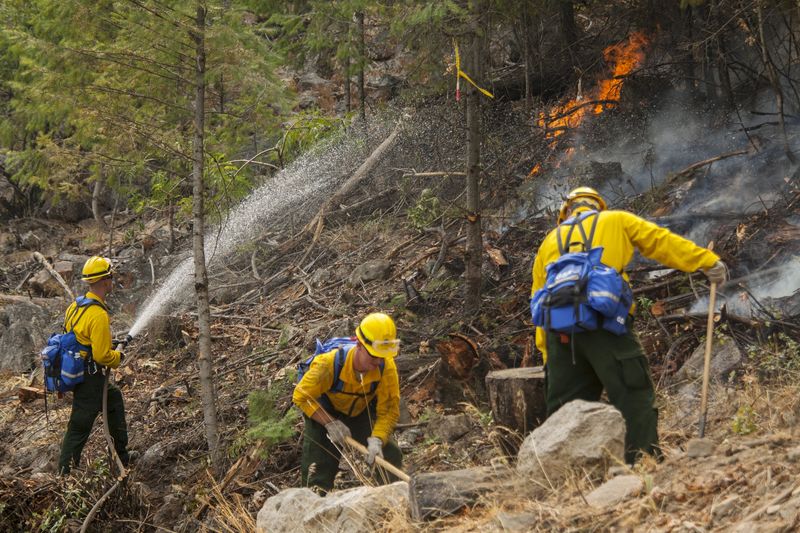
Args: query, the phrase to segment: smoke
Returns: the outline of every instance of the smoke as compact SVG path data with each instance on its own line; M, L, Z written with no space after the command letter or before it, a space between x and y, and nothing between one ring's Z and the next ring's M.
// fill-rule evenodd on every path
M781 265L761 272L742 281L730 283L722 287L718 295L715 305L715 312L719 312L724 305L729 314L751 318L769 318L768 313L781 315L786 311L779 300L792 296L800 291L800 257L795 257ZM689 313L704 313L708 311L708 297L703 297L693 304Z

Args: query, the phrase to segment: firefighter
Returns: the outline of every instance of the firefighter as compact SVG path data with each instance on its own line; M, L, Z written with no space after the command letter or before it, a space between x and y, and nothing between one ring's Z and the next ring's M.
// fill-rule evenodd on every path
M547 371L547 409L548 415L572 400L598 401L604 388L610 401L622 414L626 422L625 461L631 465L641 453L659 454L657 428L658 412L654 405L655 395L647 358L632 329L632 316L628 313L625 333L620 336L602 328L568 334L536 328L536 344L543 354ZM566 251L582 251L583 237L591 232L596 223L590 248L603 247L601 263L616 270L628 282L628 277L624 270L637 250L644 256L668 267L687 272L702 270L710 282L721 283L726 280L726 267L713 252L629 212L606 209L606 202L596 190L588 187L580 187L570 192L560 209L557 227L546 236L539 247L532 269L532 296L546 283L546 267L561 257L559 239ZM577 221L584 231L573 231ZM587 216L588 211L598 212L596 216Z
M113 349L109 315L105 300L113 288L113 274L111 262L107 258L95 256L88 259L82 269L82 280L89 284L89 289L84 298L91 300L89 305L79 306L79 302L75 302L66 310L64 325L65 331L73 330L79 343L89 347L89 351L80 353L87 361L84 381L75 386L73 393L72 408L68 425L62 444L59 462L60 474L68 474L71 468L79 464L82 451L87 441L96 418L102 409L104 377L101 367L117 368L123 358L123 353ZM107 404L109 427L116 451L124 465L128 466L129 456L127 449L128 439L123 399L120 389L109 383Z
M312 357L293 393L293 401L303 412L305 422L301 466L302 484L323 495L332 489L343 447L348 436L367 446L369 454L366 461L372 465L377 457L383 458L398 468L402 467L402 453L391 437L399 416L400 395L398 374L394 359L399 350L396 327L391 317L382 313L372 313L363 318L356 330L355 342Z

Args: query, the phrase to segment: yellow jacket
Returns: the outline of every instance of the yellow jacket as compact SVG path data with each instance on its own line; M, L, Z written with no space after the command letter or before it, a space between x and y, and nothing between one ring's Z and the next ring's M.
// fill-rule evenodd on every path
M603 247L602 262L622 273L624 279L629 280L628 274L623 270L631 260L636 248L644 256L668 267L687 272L710 268L719 258L716 254L655 224L626 211L601 211L592 243L593 247ZM570 227L563 225L552 230L542 241L533 264L531 296L544 285L546 278L546 266L559 258L559 253L556 235L560 231L562 242L566 245L565 240ZM545 337L545 332L540 328L536 329L536 345L542 351L545 362L547 357ZM580 245L582 241L580 231L576 228L571 236L570 245ZM595 217L588 217L581 223L588 237ZM589 208L578 208L578 214Z
M76 301L71 304L66 311L64 326L67 331L73 330L79 343L87 346L91 346L93 359L98 364L114 368L118 367L120 363L120 353L112 348L112 342L109 315L106 309L104 299L90 291L84 296L102 303L102 306L92 304L84 309L78 309L75 313ZM85 358L88 354L81 350L81 355Z
M294 389L292 401L310 418L320 407L319 399L325 394L334 409L340 413L353 417L361 414L377 395L377 406L376 419L373 423L372 436L380 438L386 445L399 417L399 380L396 364L392 358L386 358L383 373L377 368L366 373L361 381L353 366L355 346L348 353L339 376L344 385L341 393L330 391L334 378L334 360L337 350L316 356L301 380ZM374 393L369 394L373 381L379 383Z

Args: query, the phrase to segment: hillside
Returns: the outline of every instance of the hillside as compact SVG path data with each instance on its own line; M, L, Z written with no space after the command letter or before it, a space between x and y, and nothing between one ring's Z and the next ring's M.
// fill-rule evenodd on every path
M241 203L212 200L206 244L210 281L212 355L222 459L212 468L206 441L198 373L200 331L193 297L191 220L174 221L166 210L117 206L94 219L84 197L77 223L43 208L25 214L6 208L0 241L0 530L78 531L90 509L113 482L100 423L96 424L79 467L68 477L55 476L58 452L70 411L70 396L42 398L37 353L69 304L64 289L33 254L38 251L64 277L74 295L84 291L79 271L89 255L109 255L115 262L114 291L109 299L114 336L134 335L114 379L124 393L131 448L138 456L125 483L102 505L89 530L253 531L265 500L299 484L302 422L290 401L296 365L310 355L316 339L351 334L364 314L379 309L395 317L403 349L397 360L404 406L396 436L405 454L404 469L413 475L512 464L524 436L497 425L491 415L485 379L490 371L541 365L530 323L531 264L567 190L582 184L598 188L613 209L629 210L705 246L710 242L730 268L731 281L721 287L716 310L714 360L706 440L698 442L700 364L706 333L708 287L704 276L668 270L638 255L628 267L637 305L635 328L648 356L658 396L663 462L648 458L631 468L621 464L599 474L575 468L564 480L510 493L499 484L454 513L428 522L414 521L399 507L368 527L391 531L792 531L798 527L800 507L797 385L800 381L800 180L794 154L799 148L793 114L778 108L767 74L739 85L734 108L722 106L684 83L676 45L665 34L579 27L584 36L604 36L582 52L599 66L577 84L564 79L538 94L535 107L513 88L520 77L503 77L500 45L512 31L498 21L490 74L497 98L481 100L480 215L483 248L479 312L465 312L466 247L471 215L466 205L466 103L435 87L383 90L373 82L368 125L362 128L353 115L301 147L278 171L254 176ZM307 104L333 116L339 76L321 69L315 76L285 67ZM372 71L410 85L417 75L409 53L374 25L369 40L391 49ZM353 456L337 476L336 491L363 485L366 466ZM609 480L627 476L634 488L618 499L604 500L593 491ZM579 12L598 21L610 14L599 8ZM258 142L240 160L256 159ZM742 64L755 65L761 58L746 54ZM553 75L560 65L542 65Z

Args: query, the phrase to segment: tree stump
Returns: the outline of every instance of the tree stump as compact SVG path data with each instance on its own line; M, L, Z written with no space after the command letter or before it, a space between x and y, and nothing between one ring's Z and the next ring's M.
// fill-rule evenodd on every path
M528 367L495 371L488 373L485 379L489 394L490 404L495 423L518 432L524 436L540 425L546 419L546 393L543 367Z
M412 475L409 484L409 504L413 520L417 521L428 520L451 515L463 508L476 504L481 497L490 494L500 494L513 490L522 483L510 467L501 466L499 467L479 467L453 471L435 472Z

